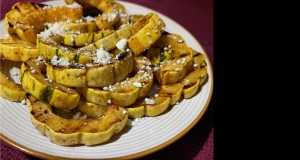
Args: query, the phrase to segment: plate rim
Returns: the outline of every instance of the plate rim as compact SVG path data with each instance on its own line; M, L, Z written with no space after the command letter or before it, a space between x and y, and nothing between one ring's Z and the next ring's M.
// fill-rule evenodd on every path
M208 107L211 102L214 86L214 78L213 71L210 60L206 52L200 42L195 38L193 34L192 34L180 24L175 21L162 13L155 10L142 5L131 2L119 0L114 0L125 4L127 3L131 5L135 5L139 7L147 8L147 9L155 12L166 17L181 28L182 29L183 29L191 35L193 39L195 39L197 44L201 49L206 56L207 64L207 68L211 71L208 73L212 73L207 77L209 78L211 83L208 97L203 108L196 118L182 131L170 139L165 142L147 150L124 156L119 157L115 157L118 158L133 159L142 157L151 154L160 150L172 144L188 133L199 121L203 116L205 114ZM56 156L45 153L31 149L16 142L7 137L0 132L0 140L3 141L10 146L26 154L36 157L44 159L74 159L72 158L64 157L60 156ZM63 2L65 1L57 0L47 0L42 2L40 3L42 3L54 1L59 2L57 1ZM2 20L4 19L0 20L0 21L4 21ZM1 128L1 123L0 126ZM112 158L107 158L110 159Z

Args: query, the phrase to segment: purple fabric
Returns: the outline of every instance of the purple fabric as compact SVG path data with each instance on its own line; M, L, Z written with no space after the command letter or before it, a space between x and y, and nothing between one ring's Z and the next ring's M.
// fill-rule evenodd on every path
M206 52L213 67L214 63L213 58L214 53L213 38L213 0L171 0L173 1L165 0L125 0L128 2L132 2L155 10L167 16L183 26L186 29L196 38L203 47ZM211 98L211 102L205 113L198 123L185 135L177 141L163 149L154 153L141 158L141 160L154 159L183 159L206 160L214 160L214 143L213 100ZM38 159L13 148L5 143L1 141L1 159L14 159L27 160ZM10 10L11 6L15 3L23 0L1 0L1 19L3 18L6 12ZM43 1L41 0L29 0L32 2L38 3Z

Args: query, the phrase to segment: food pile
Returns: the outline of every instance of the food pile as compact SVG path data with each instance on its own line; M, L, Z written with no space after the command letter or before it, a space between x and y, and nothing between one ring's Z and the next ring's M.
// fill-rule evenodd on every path
M129 15L123 5L114 1L105 1L65 0L66 4L62 5L54 5L36 4L28 2L20 2L15 4L5 16L5 21L8 37L0 40L1 50L1 61L21 61L19 77L20 84L12 81L0 72L0 96L17 103L25 100L28 106L32 122L38 131L46 136L54 143L60 145L74 145L78 144L95 145L108 141L113 135L121 131L125 127L127 120L144 117L154 117L160 115L171 105L176 105L182 98L189 99L197 93L207 76L206 59L205 55L188 46L182 36L175 33L168 33L165 29L165 23L156 13L152 12L145 15L135 14ZM159 88L155 93L152 92L155 85Z

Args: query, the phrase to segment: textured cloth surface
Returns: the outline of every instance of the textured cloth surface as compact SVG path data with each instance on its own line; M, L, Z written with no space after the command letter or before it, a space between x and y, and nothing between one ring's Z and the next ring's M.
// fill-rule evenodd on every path
M213 0L172 0L125 0L128 2L132 2L155 10L169 17L181 25L186 29L200 42L207 54L213 67L214 65L213 57L214 53L213 38ZM185 135L177 141L163 149L154 153L141 158L141 160L154 159L180 159L188 160L186 159L201 160L214 160L214 138L213 105L213 97L206 112L197 124ZM1 141L1 159L5 160L8 159L34 160L38 158L33 157L13 148ZM3 18L5 13L10 10L11 6L15 3L23 0L1 0L1 18ZM42 0L27 0L29 1L38 3Z

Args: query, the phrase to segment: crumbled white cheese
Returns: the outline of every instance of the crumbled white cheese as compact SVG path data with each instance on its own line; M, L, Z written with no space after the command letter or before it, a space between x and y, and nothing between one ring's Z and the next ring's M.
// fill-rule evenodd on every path
M122 113L125 114L127 113L127 110L125 108Z
M80 119L86 119L87 117L87 115L85 114L82 115L77 118Z
M134 86L139 88L143 86L142 85L140 82L134 82L133 84Z
M87 63L86 66L88 67L92 67L93 66L92 63Z
M10 75L13 76L19 76L20 70L20 68L14 67L13 66L10 70Z
M186 60L186 58L183 58L181 63L184 64Z
M50 82L51 84L52 80L51 78L47 76L45 79L45 80Z
M26 105L26 100L24 98L21 102L21 104Z
M70 65L69 59L67 57L66 59L62 58L58 59L57 55L56 57L55 55L51 60L51 64L56 65L67 67Z
M199 65L197 64L195 64L192 66L196 67Z
M76 23L80 23L83 22L83 19L78 19L80 20L76 20Z
M99 50L98 48L96 55L97 53L97 56L96 63L100 63L106 65L104 64L108 64L110 62L111 58L108 52L103 49L103 45L102 44Z
M45 61L44 57L40 56L38 56L37 60L40 61Z
M74 9L82 7L81 5L76 2L75 2L71 4L54 5L49 5L42 8L43 9L49 9L54 8L54 9L58 7L63 7L64 6L68 8Z
M123 51L123 49L124 51L127 45L127 39L123 38L124 39L119 40L116 45L116 46L118 49Z
M73 119L79 119L79 117L81 114L81 112L77 112L73 115Z
M82 18L84 19L84 20L88 22L91 21L95 21L96 19L96 17L87 16Z
M106 90L106 92L109 88L106 86L102 88L104 89L102 90Z
M69 31L68 30L68 29L62 26L61 25L62 22L56 22L54 23L45 23L45 25L47 25L49 29L43 30L45 31L40 32L40 34L38 34L39 38L40 36L42 40L45 40L49 38L50 37L57 35L64 36L65 32Z
M107 21L107 22L111 22L115 20L117 17L117 13L116 12L112 12L108 14L102 14L103 19Z
M155 100L153 100L149 98L145 98L146 105L147 104L155 104Z
M142 117L140 118L136 118L132 120L133 119L128 119L126 125L129 126L138 126L138 124L148 118L150 117Z

